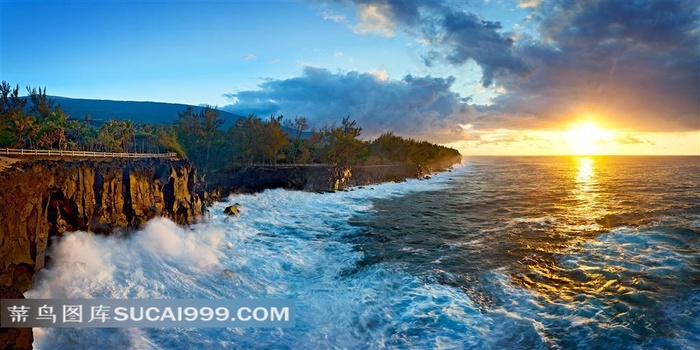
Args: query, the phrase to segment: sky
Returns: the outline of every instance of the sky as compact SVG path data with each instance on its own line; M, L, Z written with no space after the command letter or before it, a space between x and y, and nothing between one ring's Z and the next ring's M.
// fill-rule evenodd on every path
M79 98L207 104L240 114L306 116L316 128L336 122L348 115L363 127L363 137L373 138L385 131L455 147L466 155L636 154L700 154L700 5L699 1L549 1L545 0L385 1L347 0L303 1L1 1L1 78L12 84L46 86L50 95Z

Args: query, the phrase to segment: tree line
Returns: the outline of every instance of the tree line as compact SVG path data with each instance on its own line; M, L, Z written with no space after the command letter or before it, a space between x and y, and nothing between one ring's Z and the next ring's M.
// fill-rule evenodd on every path
M216 108L207 106L197 112L192 106L179 113L177 120L170 125L135 124L128 120L93 121L89 114L81 120L72 119L46 95L46 89L26 87L28 97L20 97L19 86L13 87L4 80L0 86L0 147L118 152L175 152L190 159L201 170L209 172L233 166L292 164L334 164L357 165L400 164L406 163L427 164L447 158L460 157L459 152L453 149L423 141L406 138L387 132L373 140L364 140L360 138L362 130L349 116L342 118L339 124L326 125L318 129L311 127L308 119L304 117L286 118L280 115L263 118L253 115L239 118L227 129L223 129L224 121Z
M442 160L461 156L457 150L423 141L406 138L387 132L373 140L364 140L360 138L362 130L349 116L342 118L339 124L326 125L319 129L310 127L307 117L298 117L287 119L281 115L264 119L253 114L237 119L233 125L224 131L221 127L224 123L215 107L207 107L196 113L192 107L188 107L186 111L179 113L178 118L173 124L178 139L189 158L200 168L208 171L221 169L231 165L238 166L292 164L333 164L356 165L415 164L428 164Z
M83 120L73 119L47 96L45 88L26 87L27 97L21 97L19 85L13 87L5 81L0 84L0 148L50 149L111 152L130 152L153 153L169 151L186 156L177 139L174 130L171 126L136 124L127 119L102 122L94 122L88 113Z

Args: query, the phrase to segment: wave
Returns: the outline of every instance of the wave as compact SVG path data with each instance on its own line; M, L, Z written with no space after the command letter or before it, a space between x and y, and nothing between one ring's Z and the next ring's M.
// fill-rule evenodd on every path
M295 329L234 328L204 329L35 329L36 349L109 348L117 347L138 349L203 347L230 348L510 348L533 349L570 348L691 348L699 342L700 278L698 215L688 218L676 216L640 220L627 217L603 231L594 220L603 214L579 220L540 211L504 213L479 221L464 205L484 205L479 195L462 202L450 199L475 195L473 190L457 187L476 176L470 164L425 180L358 187L346 192L320 194L272 189L255 195L236 195L211 207L210 222L183 229L164 219L157 219L127 238L73 233L52 246L53 265L38 274L38 281L26 297L133 298L288 298L297 300ZM380 250L391 244L392 259L375 259L363 264L372 253L369 240ZM377 240L368 224L382 221L380 226L394 241ZM222 209L234 203L240 204L240 217L227 217ZM578 237L573 243L542 234L563 232ZM533 246L504 245L490 250L505 238ZM386 218L397 217L392 208L405 208L399 224ZM438 216L413 215L415 207ZM523 257L531 260L519 269L512 268ZM540 245L557 244L555 250Z
M373 211L372 199L399 197L411 192L447 189L451 176L469 169L463 166L452 173L440 173L428 180L367 186L348 192L321 194L280 190L269 190L259 194L234 196L212 206L210 222L183 228L164 218L152 219L144 229L123 238L78 232L67 234L50 249L53 264L39 273L34 287L24 295L28 298L287 298L297 299L297 327L291 330L265 329L35 329L35 344L36 349L85 348L179 348L203 344L229 348L272 347L343 347L348 348L423 345L433 347L447 347L470 340L476 345L485 339L478 310L459 288L425 283L421 279L391 267L378 265L351 276L344 275L343 271L353 267L362 257L362 251L341 239L360 230L349 223L350 217ZM230 217L222 213L224 207L237 202L241 209L241 217Z

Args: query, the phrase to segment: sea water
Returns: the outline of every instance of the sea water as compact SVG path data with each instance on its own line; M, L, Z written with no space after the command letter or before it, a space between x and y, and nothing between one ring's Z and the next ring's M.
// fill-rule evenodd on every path
M212 206L209 222L182 228L165 219L154 219L142 230L123 238L78 232L65 235L51 247L52 266L41 271L27 298L284 298L296 300L296 327L289 329L248 328L34 329L36 349L113 349L245 348L310 349L456 348L497 349L696 348L700 342L700 160L696 157L489 157L467 159L463 165L428 179L369 186L329 195L276 189L253 195L236 195ZM238 202L241 217L225 216L223 208Z

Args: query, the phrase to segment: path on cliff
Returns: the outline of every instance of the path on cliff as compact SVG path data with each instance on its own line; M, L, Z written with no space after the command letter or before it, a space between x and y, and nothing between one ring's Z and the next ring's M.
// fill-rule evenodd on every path
M44 150L10 149L6 148L4 149L0 149L0 154L4 155L21 156L27 156L31 157L38 156L63 156L86 157L120 158L176 158L177 154L173 152L163 153L130 153L122 152L118 153L114 152L75 151L61 150Z

